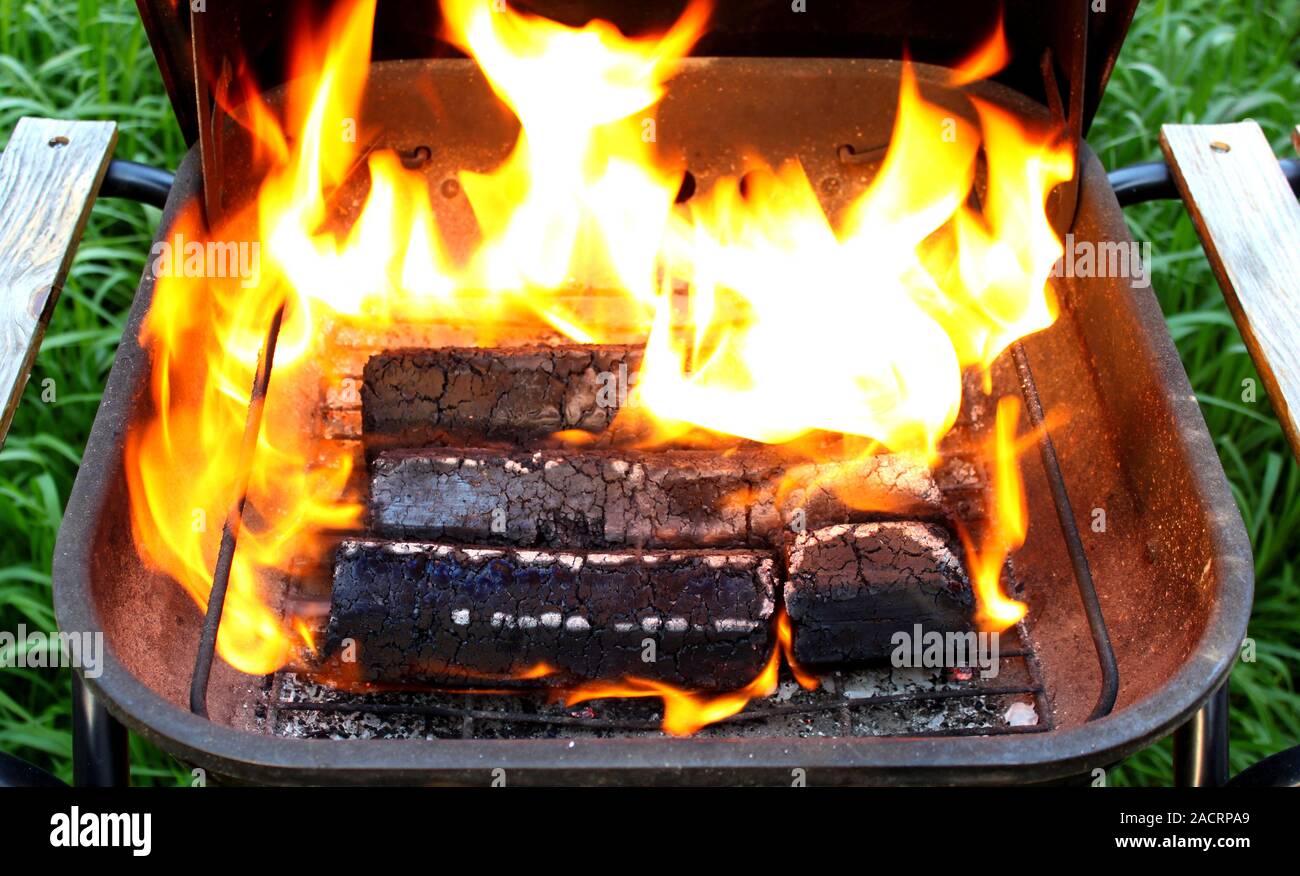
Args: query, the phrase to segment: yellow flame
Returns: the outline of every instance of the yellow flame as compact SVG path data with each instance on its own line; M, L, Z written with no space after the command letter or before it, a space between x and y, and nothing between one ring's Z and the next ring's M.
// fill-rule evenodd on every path
M788 613L784 609L779 612L777 620L777 630L780 652L796 681L807 690L814 690L820 687L820 680L801 666L793 656L793 630Z
M513 152L499 168L487 174L461 172L460 181L485 237L469 269L469 282L476 287L516 297L567 334L593 341L600 336L599 327L582 327L579 319L546 301L548 294L576 277L585 282L609 283L643 299L653 295L656 259L682 173L660 165L647 132L655 120L645 112L660 100L676 62L687 53L703 29L708 7L694 2L664 36L636 39L625 38L612 24L598 20L576 29L475 0L443 0L449 38L475 58L495 92L518 117L522 130Z
M597 681L588 683L563 694L565 704L570 706L591 700L607 698L635 698L656 697L661 699L664 709L662 725L665 732L677 736L689 736L705 726L725 719L741 711L751 699L770 696L776 689L780 660L780 652L778 648L772 652L763 670L752 682L740 690L713 695L683 689L656 680L632 677L614 681Z
M262 591L269 577L286 574L292 558L319 554L322 530L357 525L362 507L346 491L352 456L314 442L287 387L319 357L324 323L348 319L371 327L433 319L465 327L481 343L546 326L584 344L612 339L614 325L566 302L573 288L615 296L646 343L636 411L668 436L696 429L717 447L737 437L796 446L821 433L837 433L867 454L883 447L930 459L959 412L964 370L986 369L1013 340L1052 324L1056 310L1046 280L1062 249L1044 213L1048 192L1074 172L1069 147L998 107L973 99L976 122L931 103L911 67L904 64L891 146L873 183L837 217L828 217L799 162L750 162L744 179L723 178L682 206L674 204L684 169L656 150L653 115L678 66L705 28L707 5L695 1L665 33L629 38L604 21L573 28L481 0L442 0L448 39L474 57L496 95L520 120L519 140L499 168L458 177L477 221L478 237L467 257L452 260L425 179L358 126L376 0L349 0L293 49L293 72L279 119L241 73L244 102L232 110L253 139L253 173L263 180L254 204L207 230L192 208L176 227L194 240L261 242L260 276L251 290L239 278L160 278L142 339L154 356L153 419L126 437L133 531L142 556L205 605L222 524L235 500L232 483L256 360L272 313L284 302L286 314L218 646L223 658L246 673L272 672L312 639L310 623L272 611ZM994 570L1023 539L1024 511L1000 463L997 538L970 550L984 623L1006 626L1024 607L1001 596ZM646 681L627 682L635 695L664 697L669 729L687 733L775 685L778 652L747 690L711 698ZM1006 61L1001 32L951 73L954 84L986 76ZM365 197L349 226L339 229L340 199L349 191ZM998 454L1005 446L1000 405Z
M1020 470L1016 431L1020 413L1020 402L1014 395L999 398L990 457L994 462L993 481L994 503L981 544L977 546L965 528L960 529L969 573L975 590L978 608L975 622L981 629L1001 631L1018 622L1028 610L1025 604L1004 595L1001 587L1002 573L1007 557L1024 543L1028 524L1028 512Z
M1005 9L999 4L998 17L990 37L955 66L949 79L951 84L960 86L988 78L1002 70L1010 60L1010 49L1006 40L1004 27Z
M986 368L1015 339L1050 325L1056 315L1046 280L1062 249L1044 211L1045 194L1072 174L1071 153L995 106L975 100L980 130L925 101L913 71L904 66L896 125L884 163L869 189L851 207L838 231L826 216L801 165L791 161L774 170L759 166L746 174L744 195L737 179L724 179L689 206L689 221L676 224L674 278L689 286L692 332L680 332L671 295L661 295L638 387L640 402L655 416L768 443L786 443L818 429L861 436L929 459L959 410L964 368ZM988 159L983 209L970 206L980 143Z

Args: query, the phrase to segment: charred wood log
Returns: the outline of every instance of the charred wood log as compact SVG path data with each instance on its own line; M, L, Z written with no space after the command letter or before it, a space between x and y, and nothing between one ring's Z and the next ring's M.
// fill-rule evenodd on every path
M467 548L446 545L350 541L342 544L337 552L331 613L323 653L334 660L353 642L361 679L374 682L527 676L543 663L569 678L588 679L636 676L694 688L737 688L749 683L761 670L773 647L774 557L759 551L557 552Z
M794 658L804 664L820 664L871 661L888 657L894 648L890 638L900 631L912 636L918 624L924 632L954 632L970 630L974 601L969 580L946 530L930 524L911 521L831 526L792 538L787 557L788 579L784 586L784 600L791 621Z
M507 348L450 348L398 351L372 356L365 367L361 390L363 431L367 437L384 446L412 446L450 439L455 443L476 439L516 441L537 438L568 429L599 433L611 424L641 362L641 350L623 346L559 346Z
M899 512L920 518L940 515L943 497L926 468L898 456L879 455L841 463L791 463L777 452L746 450L724 455L709 451L672 450L650 453L587 450L522 453L475 450L432 449L381 453L371 465L371 526L386 536L542 547L678 547L778 545L782 529L805 529Z
M539 438L564 430L581 430L601 437L606 445L629 446L644 438L653 425L644 417L617 418L638 378L643 348L629 344L585 345L557 343L494 347L420 345L438 338L454 342L446 326L431 334L411 328L395 334L374 331L372 338L356 326L337 333L349 339L353 360L335 363L332 380L323 387L326 433L337 438L359 438L364 433L371 447L397 447L444 443L471 446L477 442L528 444L535 447ZM977 376L967 375L957 424L944 440L946 450L961 451L986 426L988 399ZM383 337L391 344L385 352L375 347Z

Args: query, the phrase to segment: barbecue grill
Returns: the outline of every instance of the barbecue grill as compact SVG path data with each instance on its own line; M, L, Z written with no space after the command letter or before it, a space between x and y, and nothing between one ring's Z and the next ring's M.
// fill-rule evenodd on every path
M140 332L153 301L154 278L146 272L134 303L55 549L55 607L64 630L103 629L107 642L102 677L78 681L80 775L121 780L121 723L210 775L257 783L487 783L503 769L512 783L787 784L794 769L816 784L1019 784L1077 780L1154 742L1192 719L1223 721L1225 680L1247 629L1253 584L1251 550L1210 438L1152 292L1123 277L1055 278L1061 314L1053 327L1019 342L993 369L993 394L1016 393L1024 400L1027 423L1040 429L1039 452L1023 463L1031 527L1003 578L1030 611L1003 639L1001 673L991 681L972 675L914 678L867 668L837 672L834 690L787 690L685 739L663 736L651 705L635 700L597 711L537 705L527 690L331 690L288 668L263 678L242 675L212 655L220 608L207 624L187 595L141 559L132 540L124 447L133 426L149 414L152 363ZM829 206L861 189L889 136L905 50L936 101L968 114L959 93L944 91L945 67L998 21L1000 4L904 2L797 15L783 2L722 3L659 111L664 148L682 150L699 189L735 169L740 144L775 162L796 155L821 187ZM187 204L203 203L210 220L248 196L258 182L241 175L249 148L217 99L241 62L268 86L287 78L281 48L291 27L305 27L328 3L276 6L232 1L216 14L144 0L139 7L183 129L193 145L171 188L157 239L167 240ZM1131 242L1113 186L1084 139L1137 2L1122 2L1094 15L1086 2L1013 2L1004 11L1013 62L995 79L966 88L1019 116L1062 125L1078 154L1074 179L1056 189L1048 205L1057 232L1092 241ZM434 191L462 169L488 169L507 155L515 130L472 65L437 40L436 9L381 3L361 127L385 132L380 145L410 156ZM562 22L607 17L628 32L669 24L681 9L671 2L630 10L590 1L524 4ZM1221 734L1190 751L1190 762L1201 770L1223 755ZM964 410L950 442L978 436L981 414ZM1078 522L1102 506L1111 522L1101 533ZM943 498L952 513L972 513L959 489ZM294 581L285 580L278 602L304 598ZM457 126L472 133L448 144L441 131ZM444 101L428 103L420 84L429 81ZM986 477L976 466L974 496Z

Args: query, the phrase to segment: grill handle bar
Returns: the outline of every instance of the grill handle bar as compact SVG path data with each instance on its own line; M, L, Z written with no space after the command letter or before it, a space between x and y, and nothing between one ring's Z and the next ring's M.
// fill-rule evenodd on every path
M99 196L126 199L163 209L174 181L174 174L163 169L128 160L114 159L110 163L99 191Z
M241 526L253 461L261 428L276 346L283 319L285 305L282 301L272 317L263 346L259 354L241 446L235 481L235 499L223 525L222 535L190 687L190 710L197 715L208 718L206 701L208 685L238 537Z
M1091 571L1054 445L1044 422L1044 413L1039 393L1023 344L1017 341L1010 349L1019 378L1029 420L1040 436L1039 445L1043 465L1095 646L1102 676L1102 683L1097 702L1087 720L1092 721L1110 714L1116 702L1119 688L1119 673L1117 661L1097 594Z
M1108 181L1122 207L1158 200L1179 200L1180 196L1172 172L1165 161L1154 161L1126 166L1108 174ZM1300 198L1300 159L1279 159L1279 164L1292 190Z

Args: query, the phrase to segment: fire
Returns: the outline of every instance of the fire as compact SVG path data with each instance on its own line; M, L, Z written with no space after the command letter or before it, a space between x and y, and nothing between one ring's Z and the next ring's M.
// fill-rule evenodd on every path
M664 706L663 729L671 735L688 736L707 726L737 714L753 699L770 696L776 690L782 658L798 683L807 690L815 690L820 684L819 680L796 662L792 653L792 632L788 615L783 610L778 613L776 625L778 642L762 671L752 682L740 690L714 695L685 690L653 680L633 677L614 681L600 681L584 684L561 695L565 704L570 706L591 700L606 698L634 698L659 697Z
M964 85L988 78L1002 70L1010 60L1010 51L1005 36L1004 22L1005 10L1000 6L998 10L998 18L992 32L991 36L953 69L950 81L953 85Z
M968 570L974 586L978 605L977 625L984 629L1001 631L1019 621L1027 611L1027 605L1002 595L1001 584L1003 567L1008 556L1023 544L1027 533L1028 517L1023 482L1020 475L1016 431L1020 410L1019 400L1012 395L999 399L990 455L994 462L993 482L995 501L982 543L977 547L966 529L959 530L964 545Z
M598 681L585 684L564 695L564 703L569 706L594 699L659 697L663 703L664 711L662 725L665 732L677 736L689 736L703 727L730 717L741 711L751 699L769 696L776 691L781 655L778 649L773 651L763 670L751 683L739 690L712 696L679 688L654 680L633 677L615 681Z
M661 296L638 388L641 402L659 417L768 443L786 443L817 430L861 436L929 459L957 416L965 368L987 369L1014 340L1052 324L1056 314L1045 281L1062 250L1043 210L1045 194L1073 174L1070 151L1031 134L1011 114L976 99L980 131L923 100L913 72L904 68L895 130L882 169L837 231L822 210L811 183L797 161L772 169L759 166L747 173L744 195L737 179L722 180L705 196L689 204L689 221L676 224L676 268L689 289L694 331L682 338L669 296ZM969 204L980 142L987 157L987 189L982 210Z
M820 685L819 679L800 666L793 656L793 633L789 616L783 609L778 615L777 624L778 643L780 652L796 681L807 690L816 690Z
M597 20L578 30L475 0L445 0L443 7L451 40L474 57L497 95L517 116L523 129L513 152L501 167L488 174L461 173L460 179L485 238L469 269L471 286L514 297L540 311L553 325L580 340L597 340L600 327L582 326L576 316L558 311L546 298L573 278L609 282L639 298L652 298L660 243L681 178L681 170L659 166L642 114L663 96L667 78L701 33L708 11L696 1L663 37L629 41L611 24Z
M290 575L293 561L321 555L324 532L358 525L363 507L347 490L353 457L315 442L291 388L314 366L326 322L354 321L371 327L430 319L466 327L488 345L528 321L584 343L609 341L612 327L568 302L575 288L620 298L647 342L635 408L666 436L690 431L801 448L818 434L835 433L866 455L883 448L931 461L960 409L963 372L984 372L1017 339L1051 325L1057 313L1046 279L1062 248L1045 215L1046 195L1074 172L1069 146L994 105L972 98L978 124L928 102L911 67L904 64L891 146L873 183L839 216L827 216L801 164L751 162L742 178L723 178L682 205L676 202L685 169L657 151L654 110L707 23L708 5L694 1L666 33L631 38L601 20L575 29L485 0L442 0L447 39L470 55L521 127L514 149L497 169L458 176L479 228L468 255L452 258L425 179L358 124L376 0L351 0L293 49L294 78L278 111L240 74L238 95L217 95L247 130L259 191L253 202L208 229L193 207L177 226L193 240L242 241L261 246L258 278L160 276L142 339L154 357L153 420L126 436L133 531L141 555L205 607L223 524L238 497L231 495L253 375L271 315L283 305L284 320L218 643L220 656L244 673L269 673L315 645L311 621L281 615L264 596L270 581ZM997 521L977 547L966 540L983 625L1002 629L1023 615L1024 606L1001 595L997 579L1006 556L1023 542L1026 519L1014 457L1014 415L1000 404L996 441ZM805 687L817 682L789 660L789 622L782 613L778 645L761 676L743 690L713 698L638 679L587 685L570 694L570 703L610 695L662 697L667 731L688 734L774 689L782 653ZM988 76L1007 61L1001 29L952 73L953 85ZM338 194L359 179L369 190L347 228L338 227Z
M141 556L173 577L205 608L223 525L234 505L241 442L259 344L255 327L270 322L273 298L255 302L236 278L208 278L196 284L192 279L171 275L157 279L154 303L141 335L155 356L152 393L156 417L141 428L127 432L126 464L134 537ZM285 558L309 553L321 530L349 525L357 519L361 506L339 499L350 474L350 459L337 459L333 467L313 466L299 426L284 416L265 417L249 482L249 506L258 512L247 516L232 569L218 643L219 654L238 670L258 675L275 670L290 658L296 622L284 622L265 600L263 576L284 567ZM178 223L184 237L201 240L204 231L193 208ZM274 381L266 404L271 412L283 407L283 397Z
M867 436L895 448L929 450L956 417L961 387L959 363L942 328L911 298L904 284L869 268L877 250L865 226L861 237L842 241L828 221L802 168L792 161L773 171L762 169L748 174L745 196L737 180L724 180L690 207L691 219L681 248L689 253L690 263L678 265L689 287L694 331L682 338L665 295L649 338L638 389L641 404L661 417L767 443L787 443L817 430Z

